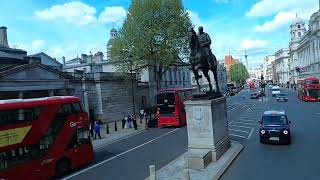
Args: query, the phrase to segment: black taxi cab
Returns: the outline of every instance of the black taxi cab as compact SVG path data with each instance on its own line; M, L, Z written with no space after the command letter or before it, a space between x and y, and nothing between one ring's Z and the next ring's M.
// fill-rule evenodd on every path
M259 121L260 125L260 132L259 130L260 138L260 142L262 143L266 142L273 143L281 143L290 144L291 142L291 136L290 125L291 121L288 120L287 114L283 111L277 111L273 110L271 111L265 111L262 117L261 121Z

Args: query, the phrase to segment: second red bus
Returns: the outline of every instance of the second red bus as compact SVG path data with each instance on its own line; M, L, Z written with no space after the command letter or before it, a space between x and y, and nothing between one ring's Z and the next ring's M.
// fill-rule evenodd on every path
M183 103L185 101L191 99L193 90L195 90L191 88L186 88L182 89L169 89L161 90L157 95L157 106L158 110L157 114L158 122L158 127L170 126L174 126L178 127L182 126L186 124L186 114L185 107Z
M320 86L319 79L317 78L305 78L307 79L298 80L297 84L298 98L304 101L320 101Z

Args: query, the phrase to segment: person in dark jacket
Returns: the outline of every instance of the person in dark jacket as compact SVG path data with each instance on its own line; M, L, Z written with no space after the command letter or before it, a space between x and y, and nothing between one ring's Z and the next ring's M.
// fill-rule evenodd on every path
M133 122L133 126L136 131L137 129L137 124L136 119L134 114L132 114L131 117L131 121Z

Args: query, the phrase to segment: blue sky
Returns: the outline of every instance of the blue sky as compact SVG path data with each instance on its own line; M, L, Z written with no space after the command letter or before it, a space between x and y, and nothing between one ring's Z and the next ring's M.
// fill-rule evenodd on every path
M42 51L53 57L60 61L62 56L65 56L67 60L73 58L82 53L94 53L98 51L106 52L106 44L109 38L109 31L114 26L120 28L131 0L85 0L79 1L57 0L44 1L42 0L5 0L1 1L0 12L0 26L6 26L8 29L8 38L10 47L14 47L27 50L29 54L37 53ZM290 24L295 17L296 12L307 23L311 14L318 10L318 0L198 0L183 0L184 5L196 27L200 25L204 26L204 30L209 33L213 42L212 47L213 51L219 59L223 59L226 54L231 54L236 57L243 59L244 51L247 50L249 57L248 59L250 67L255 67L263 63L263 59L266 55L274 53L278 49L287 47L290 40L289 32L290 30Z

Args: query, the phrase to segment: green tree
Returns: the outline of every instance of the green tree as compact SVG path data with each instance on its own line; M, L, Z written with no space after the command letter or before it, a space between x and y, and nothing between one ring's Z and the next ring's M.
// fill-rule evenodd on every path
M184 8L181 0L132 0L132 3L129 9L128 15L124 22L122 27L119 31L119 37L114 42L112 46L110 56L112 61L115 63L118 70L124 72L128 72L130 69L136 72L138 72L146 68L153 70L158 89L160 88L162 75L171 67L175 65L180 61L182 63L188 50L187 35L187 28L191 26L191 22L188 14Z
M231 80L235 82L239 85L241 85L245 84L246 80L249 78L249 74L246 68L246 66L241 63L236 63L238 64L231 65L230 68L229 74L231 78Z

